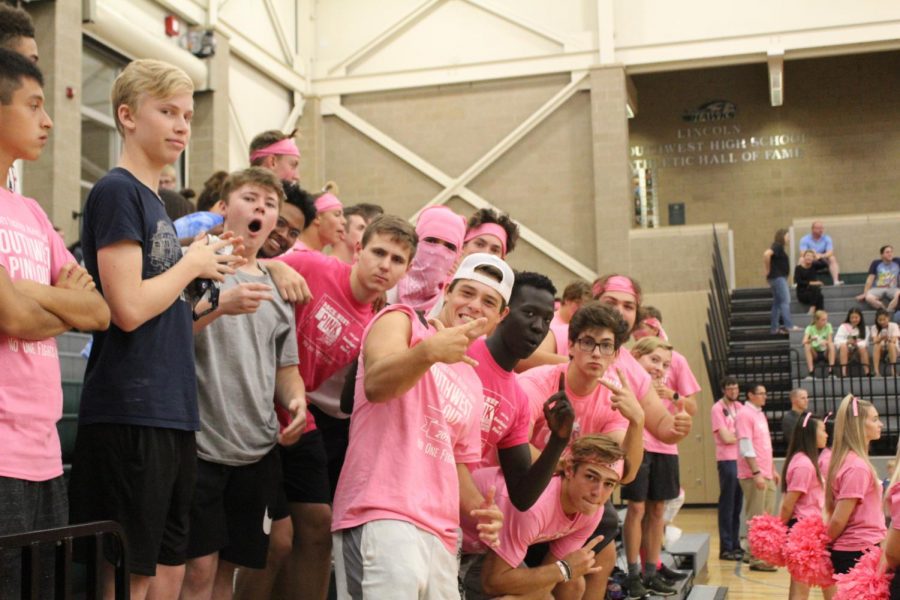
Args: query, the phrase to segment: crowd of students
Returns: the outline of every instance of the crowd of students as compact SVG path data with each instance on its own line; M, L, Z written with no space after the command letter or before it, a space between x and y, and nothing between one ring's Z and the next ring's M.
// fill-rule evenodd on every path
M0 535L98 520L117 520L127 535L131 598L326 598L332 566L340 598L601 598L615 563L618 519L610 497L619 484L628 507L623 533L628 572L624 582L629 598L674 594L680 574L660 563L666 505L681 498L677 443L689 434L700 388L685 359L667 340L659 311L644 305L639 282L619 273L569 285L557 307L557 288L543 274L514 270L505 262L519 235L512 219L485 208L466 218L441 205L423 210L415 226L373 205L343 206L334 184L313 195L298 185L299 152L291 132L267 131L255 137L248 150L249 168L211 176L198 198L199 210L172 220L163 198L172 165L190 141L194 86L182 70L157 60L135 60L118 75L110 92L123 148L118 165L96 183L84 204L80 267L36 202L21 195L10 180L0 192L0 431ZM43 107L42 78L27 27L0 40L0 172L39 156L53 125ZM55 336L70 329L93 332L79 408L78 431L67 490L56 428L63 404ZM761 429L744 435L737 405L730 400L722 420L739 425L722 447L740 440L743 463L735 470L747 497L754 495L742 474L749 466L754 484L774 478ZM0 590L16 595L20 576L17 552L2 551ZM117 548L107 546L101 574L106 597L112 597ZM854 401L871 430L879 419L870 404ZM838 494L826 496L836 515L851 514ZM52 569L43 570L42 593L50 593ZM721 547L734 557L736 534ZM865 447L856 445L856 458L865 463Z

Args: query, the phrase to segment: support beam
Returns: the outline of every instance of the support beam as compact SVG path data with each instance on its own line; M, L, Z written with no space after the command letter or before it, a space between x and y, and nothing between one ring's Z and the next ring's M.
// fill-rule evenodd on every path
M771 106L776 107L782 106L784 97L784 83L783 79L784 53L784 49L770 49L767 55L770 100Z
M284 62L293 66L295 62L295 53L288 42L281 24L281 20L271 0L263 0L271 25L275 33L283 54Z
M331 115L337 117L364 135L446 188L452 185L455 180L441 170L341 105L337 96L321 101L322 116ZM518 222L521 238L578 276L588 280L596 279L596 272L559 248L532 230ZM461 186L455 191L457 195L475 208L489 208L497 210L492 204L465 186ZM571 85L580 85L580 79L576 79ZM414 220L419 213L417 212L410 220ZM447 196L443 203L452 196Z
M500 5L493 0L463 0L466 2L508 22L537 35L545 39L558 44L564 49L575 48L583 49L572 37L552 30L537 22L528 19L520 15L515 14L505 5Z

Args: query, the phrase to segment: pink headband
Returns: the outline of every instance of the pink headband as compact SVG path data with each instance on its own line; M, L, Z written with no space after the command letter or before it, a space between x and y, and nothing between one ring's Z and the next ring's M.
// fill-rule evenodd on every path
M812 413L807 413L805 417L804 418L802 426L804 428L806 428L809 421L812 415Z
M329 192L327 192L316 199L314 203L317 213L322 213L343 208L342 204L338 198Z
M640 299L630 278L619 275L615 275L608 278L603 286L600 282L595 283L592 289L593 298L599 298L604 292L619 292L631 294L638 302Z
M666 333L658 319L654 317L648 317L641 322L648 325L657 331L658 333L657 337L663 340L669 340Z
M482 235L492 235L500 239L503 257L505 256L507 251L507 234L505 229L501 226L495 223L484 223L468 231L465 236L464 243Z
M827 423L828 419L832 416L832 412L829 411L825 416L823 419L823 424Z
M620 480L623 476L624 472L624 459L620 459L613 463L604 463L591 460L576 461L572 464L588 464L608 469L616 473Z
M854 418L859 416L859 412L858 407L859 398L853 395L852 400L852 410Z
M283 155L300 157L300 153L293 139L286 138L263 148L253 151L250 155L250 161L252 162L260 158L267 156L281 156Z
M429 237L434 237L452 244L456 246L457 252L461 251L464 240L465 228L465 219L445 206L433 206L422 211L417 221L416 231L420 240Z

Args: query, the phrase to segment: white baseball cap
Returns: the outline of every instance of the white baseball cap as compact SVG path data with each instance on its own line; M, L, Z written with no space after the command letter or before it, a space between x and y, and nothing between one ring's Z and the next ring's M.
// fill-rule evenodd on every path
M473 253L464 258L453 277L452 281L462 280L470 280L479 282L498 292L507 304L509 302L514 282L514 273L507 263L495 255L484 253ZM498 281L491 277L476 271L477 268L486 266L493 267L502 274L502 280Z

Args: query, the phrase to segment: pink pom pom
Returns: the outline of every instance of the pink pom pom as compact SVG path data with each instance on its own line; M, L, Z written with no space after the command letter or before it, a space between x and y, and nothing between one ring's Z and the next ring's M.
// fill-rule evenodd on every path
M833 566L830 559L830 553L827 547L829 540L824 522L818 517L810 517L800 520L790 529L784 549L788 569L794 579L807 585L825 588L834 584Z
M884 567L881 563L881 550L878 546L868 549L848 573L835 575L834 578L837 583L837 591L833 600L885 600L889 597L890 583L894 576L894 572L886 572Z
M785 524L775 515L763 514L752 518L748 524L748 537L751 553L754 557L776 566L785 566L785 561L783 551L788 530Z

